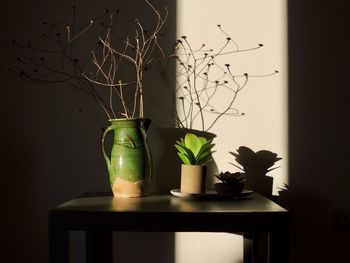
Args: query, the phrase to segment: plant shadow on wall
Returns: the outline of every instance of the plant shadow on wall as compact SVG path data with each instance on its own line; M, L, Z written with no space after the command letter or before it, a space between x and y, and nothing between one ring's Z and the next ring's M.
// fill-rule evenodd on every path
M259 193L273 200L277 203L286 208L290 207L289 206L289 202L290 190L287 184L284 184L284 188L280 188L278 192L278 196L273 195L273 182L274 178L267 175L270 172L280 167L281 166L273 167L275 163L282 159L277 154L272 152L268 150L262 150L255 152L248 147L244 146L240 146L236 152L229 152L235 159L238 165L234 163L230 163L241 171L242 171L245 176L246 182L245 188L249 189Z
M217 49L213 49L202 43L199 47L195 47L188 36L182 36L176 41L174 53L171 57L177 61L177 68L176 79L174 85L176 89L176 103L173 111L174 115L172 118L177 128L169 128L160 130L160 134L164 141L164 153L163 158L160 163L160 171L168 171L160 179L163 186L169 191L171 187L180 185L179 172L180 163L178 160L174 162L175 151L173 149L173 143L180 138L184 137L186 133L192 133L196 135L210 139L214 139L217 135L210 132L220 119L227 117L240 117L246 114L235 107L235 102L240 94L247 86L250 79L268 77L277 74L277 70L263 74L252 74L244 72L238 72L237 66L227 63L233 60L235 55L243 53L255 52L263 48L263 44L259 43L252 47L246 48L241 48L223 29L222 25L217 25L218 31L222 40L222 44ZM218 169L214 160L209 164L207 169L209 174L218 174ZM213 182L208 180L208 187L212 187ZM171 154L164 154L170 150L174 153Z

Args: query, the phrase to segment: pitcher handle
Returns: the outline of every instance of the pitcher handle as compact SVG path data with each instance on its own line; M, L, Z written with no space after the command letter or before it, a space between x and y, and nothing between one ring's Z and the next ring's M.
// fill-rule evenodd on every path
M152 121L150 121L152 120L147 118L145 119L144 120L144 124L143 125L146 132L147 134L148 132L148 131Z
M105 137L109 131L113 130L115 128L112 125L108 127L104 130L101 140L101 147L104 158L105 158L108 170L109 172L110 170L111 163L110 159L107 154L105 150L104 144L105 138Z

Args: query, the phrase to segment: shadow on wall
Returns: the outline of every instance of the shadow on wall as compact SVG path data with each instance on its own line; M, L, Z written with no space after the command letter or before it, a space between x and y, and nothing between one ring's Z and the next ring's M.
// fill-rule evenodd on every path
M21 256L15 252L14 248L18 248L18 244L29 244L36 246L40 244L40 239L33 238L38 234L43 234L44 229L36 229L39 220L33 212L35 208L35 201L37 197L36 191L37 187L36 182L30 177L35 171L35 155L37 152L36 146L25 137L16 132L14 137L18 140L16 141L1 142L1 150L0 154L1 162L2 185L4 186L1 192L2 200L5 200L4 205L5 216L1 221L2 223L4 219L4 231L1 236L1 242L3 251L8 253L1 253L0 262L20 262ZM29 254L35 257L37 256L30 246L23 246L21 253L25 254ZM13 134L9 134L1 132L1 138L12 138ZM42 220L40 225L47 225Z
M290 193L288 185L285 184L285 188L278 190L278 196L273 195L273 177L266 175L271 171L280 167L278 166L273 168L274 164L283 158L278 157L277 154L267 150L262 150L255 152L248 147L244 146L240 146L236 152L230 152L230 154L234 156L236 161L239 165L232 163L231 164L238 168L245 174L246 180L246 188L252 190L261 194L273 200L280 205L286 208L289 207L288 201Z
M292 201L291 240L291 262L330 262L334 263L349 262L349 251L350 236L349 231L337 231L332 220L334 209L350 206L349 188L350 184L349 167L350 130L349 119L349 102L350 94L349 83L350 77L349 20L350 2L345 0L325 1L288 0L289 77L289 180L293 195Z
M7 200L9 218L5 235L1 237L1 243L6 244L5 255L0 256L0 262L27 262L30 257L38 263L47 262L48 245L47 238L47 217L49 209L85 192L106 191L108 186L107 171L100 150L99 139L102 115L95 105L81 91L63 87L62 83L52 86L47 82L41 86L21 82L17 76L10 74L4 74L3 81L4 87L3 91L4 101L1 106L3 116L2 120L8 127L1 132L2 150L1 155L5 189L3 200ZM71 21L71 3L37 1L33 4L21 0L15 3L7 3L8 10L4 16L4 21L12 21L13 17L19 17L5 30L9 44L4 41L6 53L3 60L5 72L22 53L28 50L26 41L31 41L32 46L39 45L46 48L52 47L42 35L50 26L41 25L43 21ZM153 235L146 235L142 233L126 234L122 233L115 237L115 246L118 260L128 262L132 252L133 260L143 262L148 258L155 262L174 262L174 233L157 233ZM152 129L160 114L168 111L169 105L160 96L163 85L160 75L150 72L145 78L145 90L149 87L153 91L145 93L145 110L148 117L154 120ZM150 17L148 8L134 8L142 3L138 0L120 1L114 5L123 12L123 17L129 20L133 27L134 15L147 24L154 23L153 16ZM96 2L90 1L75 1L79 22L104 11L104 7L113 4L108 0ZM152 1L160 10L164 4L168 6L169 16L166 30L170 44L175 43L176 1ZM83 38L82 46L77 49L78 55L84 57L89 51L89 42L95 43L97 39ZM18 52L18 46L12 46L12 38L25 43L24 49ZM45 58L45 64L57 65L57 58ZM130 244L130 248L118 253L118 249L123 242ZM119 27L125 32L132 32L128 22ZM159 156L158 144L153 143L155 157ZM21 253L18 253L18 243L21 243ZM157 258L153 257L155 247L157 251ZM163 103L155 103L154 97ZM97 126L91 120L97 121ZM78 108L84 109L79 113Z

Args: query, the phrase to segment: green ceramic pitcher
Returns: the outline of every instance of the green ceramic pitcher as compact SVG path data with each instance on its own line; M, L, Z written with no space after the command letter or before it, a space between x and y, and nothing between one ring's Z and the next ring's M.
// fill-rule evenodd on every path
M101 142L102 144L102 152L107 164L111 188L115 197L139 197L147 194L151 185L151 171L152 167L150 151L147 142L147 132L151 121L148 119L142 119L113 119L109 120L111 124L103 133ZM105 138L108 132L114 131L114 139L110 157L107 154L104 145Z

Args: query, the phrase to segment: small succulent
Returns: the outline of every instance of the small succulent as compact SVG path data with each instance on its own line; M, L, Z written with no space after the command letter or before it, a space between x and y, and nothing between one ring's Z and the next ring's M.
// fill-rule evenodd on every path
M198 137L191 133L186 133L185 138L181 138L180 141L176 141L175 148L176 146L178 156L179 156L184 164L189 165L198 165L203 166L212 160L212 152L213 154L212 148L216 145L212 143L212 140L208 140L204 137Z
M218 193L225 194L238 194L242 192L246 181L244 173L238 172L232 173L227 171L225 172L220 172L220 174L216 175L215 176L222 182L216 183L214 185L215 189Z
M229 185L239 185L243 184L244 185L246 181L244 173L238 172L232 173L227 171L225 172L220 172L220 174L216 175L215 176L223 183Z

